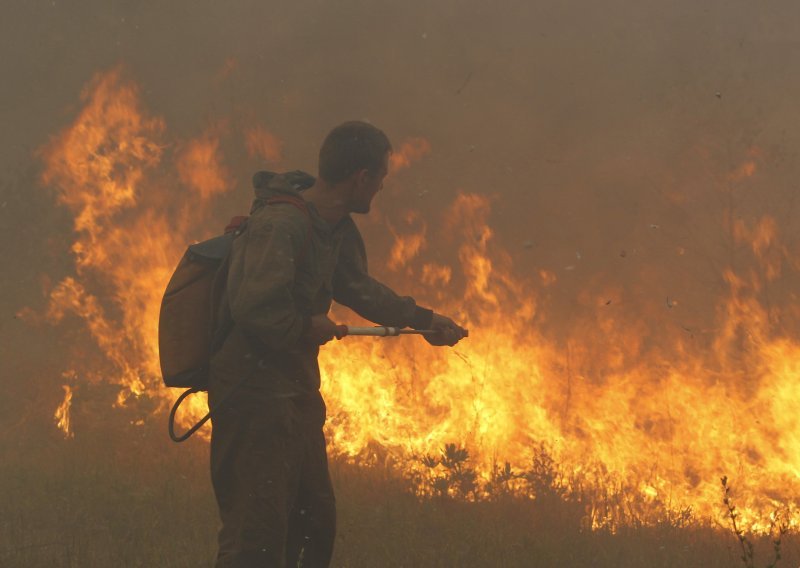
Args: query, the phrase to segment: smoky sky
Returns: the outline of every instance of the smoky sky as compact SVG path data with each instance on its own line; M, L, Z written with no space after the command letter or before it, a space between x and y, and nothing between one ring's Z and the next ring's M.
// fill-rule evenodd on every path
M59 373L59 361L49 356L70 340L61 332L28 326L14 317L21 306L44 306L43 287L71 270L66 245L71 238L70 217L39 182L36 150L76 117L81 91L95 74L122 64L127 78L138 83L145 110L163 118L174 137L192 137L219 119L262 124L284 141L282 167L314 170L319 141L331 127L346 119L367 119L385 130L396 144L411 136L429 139L432 152L394 180L379 199L380 208L407 207L421 210L432 227L428 254L436 258L436 225L460 190L492 196L491 224L520 277L534 279L542 268L558 275L558 288L541 293L555 334L601 303L633 320L662 310L665 323L698 331L713 326L715 299L726 292L721 273L731 263L749 264L746 245L733 243L724 225L726 212L749 224L768 214L776 219L782 243L793 252L799 239L795 205L800 117L798 6L795 2L704 1L652 2L617 0L602 2L355 1L231 2L145 1L7 2L1 24L0 97L0 247L5 261L0 332L3 378ZM250 198L247 182L257 162L227 157L238 187L230 200L245 209ZM776 305L792 303L797 278L790 267L763 292ZM379 275L389 240L373 227L367 227L373 266ZM756 175L736 181L732 173L748 158L757 161ZM4 390L34 400L39 392L17 384Z

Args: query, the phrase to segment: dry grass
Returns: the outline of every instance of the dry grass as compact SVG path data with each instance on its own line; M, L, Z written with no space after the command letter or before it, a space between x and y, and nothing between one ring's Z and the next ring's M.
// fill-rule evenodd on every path
M197 439L177 447L166 439L164 416L158 416L142 426L131 426L131 416L117 410L101 427L82 420L75 439L65 440L48 425L7 432L0 441L0 524L0 567L200 567L213 565L217 519L207 471L207 444ZM585 503L555 490L534 500L499 491L492 499L471 502L442 495L421 499L409 491L408 482L387 469L359 467L334 460L332 468L339 506L339 529L334 565L353 567L521 566L528 567L741 567L739 542L731 531L698 526L678 517L652 525L621 526L613 533L608 530L590 531L585 528ZM790 533L783 538L781 566L798 566L800 557L800 537ZM773 556L770 539L749 536L754 546L754 566L766 566Z

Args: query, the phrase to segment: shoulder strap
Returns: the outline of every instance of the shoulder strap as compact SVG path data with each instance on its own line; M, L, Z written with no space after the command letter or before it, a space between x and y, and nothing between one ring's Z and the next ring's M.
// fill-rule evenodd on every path
M311 217L306 202L302 198L298 198L287 195L270 198L266 201L266 205L284 203L290 204L298 209L304 214L308 221L305 245L298 259L298 264L304 260L310 246L312 238L312 226Z

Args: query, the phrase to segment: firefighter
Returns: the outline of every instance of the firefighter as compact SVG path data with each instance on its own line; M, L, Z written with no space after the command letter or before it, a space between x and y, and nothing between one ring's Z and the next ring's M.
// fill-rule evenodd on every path
M297 192L291 174L279 175L256 187L256 197L247 228L233 244L227 283L228 304L234 325L223 345L210 361L209 404L232 395L212 417L211 475L222 524L219 536L218 567L309 566L328 567L333 550L336 525L334 495L329 474L323 430L327 410L320 393L319 347L337 336L337 325L327 317L332 299L380 325L437 330L425 339L435 346L454 346L467 332L451 319L416 304L413 298L401 296L368 275L364 241L350 215L367 213L387 174L391 145L384 132L366 122L350 121L334 128L325 139L320 150L318 176L312 187ZM232 389L246 375L250 377L240 388Z

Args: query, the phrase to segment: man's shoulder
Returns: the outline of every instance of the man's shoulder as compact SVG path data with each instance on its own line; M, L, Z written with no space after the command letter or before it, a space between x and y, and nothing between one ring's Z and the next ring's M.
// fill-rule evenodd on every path
M305 211L301 198L297 204L287 200L271 202L260 208L252 214L248 223L250 228L258 231L265 230L278 230L292 232L307 232L310 221L309 214Z

